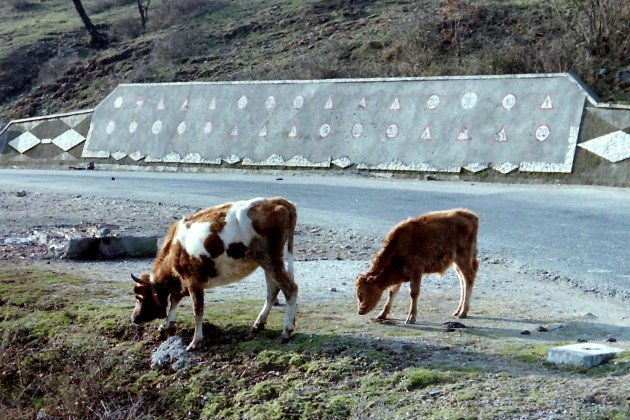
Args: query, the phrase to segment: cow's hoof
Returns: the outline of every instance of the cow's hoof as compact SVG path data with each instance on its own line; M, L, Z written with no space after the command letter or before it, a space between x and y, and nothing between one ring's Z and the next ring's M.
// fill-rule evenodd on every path
M415 324L416 322L415 318L408 318L405 322L405 324L409 325L411 324Z
M385 322L387 321L386 316L382 315L377 316L379 317L374 318L374 322L381 323Z
M282 343L286 343L290 340L291 336L291 331L283 331L281 335L281 341Z
M195 342L191 342L186 349L186 351L193 351L198 350L202 348L202 341L200 341L196 343Z
M467 318L467 314L460 313L457 313L453 315L459 319L462 319Z

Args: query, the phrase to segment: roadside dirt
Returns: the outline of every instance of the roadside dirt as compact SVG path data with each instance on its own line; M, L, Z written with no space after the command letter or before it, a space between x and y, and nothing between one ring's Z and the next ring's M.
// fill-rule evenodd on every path
M606 344L630 350L630 315L627 302L613 298L584 292L572 286L570 281L536 271L534 267L522 267L484 252L480 253L480 272L473 297L470 318L461 321L468 329L447 332L443 324L454 319L450 317L459 299L458 281L452 269L442 278L431 274L423 280L418 324L403 325L409 300L406 287L401 289L389 321L380 325L356 314L353 280L357 273L367 268L382 239L300 223L296 232L296 266L300 295L299 319L320 306L330 308L330 317L364 327L362 337L400 354L409 345L446 349L432 353L426 363L454 363L461 367L470 366L497 372L495 379L483 381L483 398L491 405L505 405L505 375L510 376L509 387L533 393L538 397L511 402L520 407L518 418L564 418L587 415L596 406L598 410L625 409L630 405L628 373L587 377L563 371L550 371L540 363L512 363L510 357L545 351L545 346L582 340ZM63 258L63 238L75 235L90 236L107 229L113 234L141 233L162 236L170 223L200 208L133 201L97 199L75 195L28 193L20 198L15 192L0 192L0 264L6 267L36 267L76 274L94 280L113 280L128 281L129 272L140 273L150 269L152 260L74 262ZM209 292L208 306L216 300L248 298L265 294L262 274L258 273L243 282ZM449 395L433 395L429 399L449 401ZM458 349L457 354L450 354L448 349L453 346ZM190 308L190 303L185 301L184 307Z

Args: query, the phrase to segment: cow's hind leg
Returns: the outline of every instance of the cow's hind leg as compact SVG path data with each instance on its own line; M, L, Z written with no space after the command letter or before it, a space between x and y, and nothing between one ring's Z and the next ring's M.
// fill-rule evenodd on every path
M460 302L456 312L452 315L460 318L466 318L470 307L470 303L474 284L475 282L478 265L476 259L461 264L457 262L456 266L456 270L460 280Z
M277 296L280 290L280 288L274 278L272 274L265 270L265 275L267 287L267 294L265 303L253 326L253 331L256 331L264 329L267 319L269 313L272 307L272 306L276 305L277 300Z
M384 321L387 317L391 310L393 303L394 299L402 284L403 283L399 283L389 287L388 297L385 305L380 313L376 318L377 321Z
M284 326L281 337L282 341L287 341L295 328L295 321L297 306L297 298L298 286L291 278L285 269L283 263L274 271L274 277L283 293L286 300L286 310Z

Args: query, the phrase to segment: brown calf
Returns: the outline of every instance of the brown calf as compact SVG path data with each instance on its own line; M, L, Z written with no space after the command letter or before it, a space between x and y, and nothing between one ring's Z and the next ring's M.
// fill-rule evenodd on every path
M293 242L297 216L295 205L282 198L257 198L252 200L229 203L206 209L179 221L171 227L157 256L151 273L139 277L131 276L138 284L133 288L137 301L132 316L132 322L139 324L159 318L167 318L167 329L174 326L176 309L183 296L191 295L196 324L193 339L187 350L199 348L203 338L202 327L204 300L204 290L242 280L260 266L265 272L267 287L266 301L253 326L254 330L263 329L270 310L281 289L288 305L281 339L287 340L294 329L298 287L293 279ZM284 247L286 243L287 249L287 270L284 264Z
M459 305L453 316L464 319L468 313L472 291L478 269L477 252L477 235L479 222L476 214L464 209L453 209L445 211L431 212L415 218L411 218L396 225L388 234L381 249L376 256L368 272L358 276L355 282L357 293L359 314L363 315L373 310L377 305L385 289L389 289L388 300L376 320L384 320L390 312L394 298L403 282L410 281L411 304L406 321L408 325L416 322L417 301L419 294L422 275L428 273L439 273L443 275L451 265L455 265L460 281L460 300Z

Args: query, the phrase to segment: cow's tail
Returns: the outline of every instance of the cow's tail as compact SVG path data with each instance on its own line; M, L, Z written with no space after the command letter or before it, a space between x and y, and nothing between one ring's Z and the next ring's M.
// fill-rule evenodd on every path
M297 222L297 211L295 206L292 202L287 202L287 208L289 211L289 227L287 243L287 270L291 278L294 279L294 258L293 254L294 248L294 238L295 230Z

